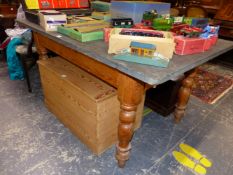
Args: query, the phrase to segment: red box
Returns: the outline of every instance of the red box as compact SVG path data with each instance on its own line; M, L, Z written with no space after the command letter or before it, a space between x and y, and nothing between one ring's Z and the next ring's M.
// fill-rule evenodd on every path
M212 40L212 45L215 45L218 39L218 35L214 35L210 36L211 42Z
M39 0L39 8L42 9L50 9L54 8L53 0Z
M83 0L79 1L81 0L72 0L74 1L70 0L66 0L70 2L67 3L67 8L75 8L83 6L82 5L82 3L79 2L83 1L84 2ZM87 3L85 7L88 7L88 1L86 1L86 3ZM81 4L81 5L80 5L80 4Z
M55 8L67 8L68 7L67 4L66 0L53 0L54 9Z
M39 4L39 8L42 9L52 9L56 8L54 9L67 8L85 8L89 7L89 3L88 0L38 0Z
M175 36L176 47L175 48L175 53L179 55L184 55L193 54L197 53L204 52L205 39L201 38L187 38L180 36Z
M110 34L113 28L104 28L104 40L107 44L109 42Z
M211 38L205 38L204 49L204 51L209 50L213 44L213 42Z

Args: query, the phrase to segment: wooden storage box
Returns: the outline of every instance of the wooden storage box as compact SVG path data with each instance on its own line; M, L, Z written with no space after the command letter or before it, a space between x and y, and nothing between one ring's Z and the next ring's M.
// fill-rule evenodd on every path
M119 102L117 98L117 90L100 80L65 60L59 57L51 58L52 59L38 61L42 85L45 99L45 103L49 110L54 113L57 118L67 127L84 143L96 154L100 154L115 143L117 142L117 130L119 119ZM140 128L144 101L144 98L138 108L134 129Z

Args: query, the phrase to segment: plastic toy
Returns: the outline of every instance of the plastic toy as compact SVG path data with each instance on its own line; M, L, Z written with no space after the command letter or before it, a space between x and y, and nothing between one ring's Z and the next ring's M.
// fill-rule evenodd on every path
M156 10L153 10L149 11L145 11L143 14L143 16L142 23L147 26L152 26L152 23L154 19L158 17L158 14Z
M185 27L180 30L180 34L184 36L184 37L195 38L195 37L199 37L202 32L202 29L194 27Z
M132 27L134 23L132 19L130 18L113 18L112 21L112 25L113 27L124 28L131 28Z
M151 29L149 30L154 29L150 26L147 26L142 23L138 23L134 25L133 28L138 29Z
M180 24L184 23L184 16L178 16L176 17L172 17L173 19L173 24Z
M206 26L203 30L203 32L200 36L200 37L205 38L207 38L213 35L218 35L219 27L220 26L211 26L210 25Z
M156 48L156 46L152 44L146 43L144 43L132 41L130 45L130 48L131 54L139 56L152 58L154 55Z
M171 29L170 30L170 31L176 33L174 34L180 35L181 34L180 30L181 32L181 29L189 27L189 26L190 25L186 24L180 23L182 24L173 24Z
M124 61L137 63L141 64L154 66L159 67L167 67L169 63L169 59L164 58L164 56L160 54L155 52L156 50L156 45L147 43L132 41L130 44L129 48L124 48L126 49L121 50L121 52L114 56L113 55L113 59L122 60Z
M172 28L173 20L172 18L155 18L153 21L152 27L157 30L162 30L167 31L171 29Z
M122 35L126 35L137 36L152 37L164 38L163 34L160 32L149 30L132 29L121 29L123 30L119 33Z
M184 23L188 24L193 27L196 27L204 29L208 24L209 20L208 18L195 18L187 17L185 18L184 19Z

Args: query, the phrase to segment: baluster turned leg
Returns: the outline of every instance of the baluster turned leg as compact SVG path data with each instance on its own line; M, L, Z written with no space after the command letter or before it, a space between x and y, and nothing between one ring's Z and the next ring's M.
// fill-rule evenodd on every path
M45 48L40 44L38 36L36 32L33 32L33 35L37 50L37 51L39 55L39 59L42 60L48 59L48 55L47 54L48 52L46 48Z
M119 141L116 147L117 148L116 153L116 158L118 161L118 166L122 168L125 166L125 162L129 159L129 154L131 147L130 141L131 141L134 132L134 128L133 128L135 120L137 107L141 100L144 92L144 84L124 75L121 75L118 82L118 97L121 105L120 106L121 109L119 117L118 135L118 139Z
M193 87L194 78L196 74L196 69L192 71L191 72L182 82L182 85L179 91L178 96L178 101L176 105L176 108L174 113L175 121L176 123L180 122L181 119L184 115L187 104L191 93L192 85Z

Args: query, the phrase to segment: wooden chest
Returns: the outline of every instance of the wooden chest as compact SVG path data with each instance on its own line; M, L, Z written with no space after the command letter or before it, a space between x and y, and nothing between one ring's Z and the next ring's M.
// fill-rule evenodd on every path
M47 60L42 60L38 61L42 85L45 99L45 103L49 110L54 113L57 118L67 127L85 144L96 154L100 154L117 142L117 130L119 119L119 102L117 98L117 90L102 81L63 59L59 57L51 58ZM144 98L138 109L134 128L136 129L140 127L141 123L144 100Z

